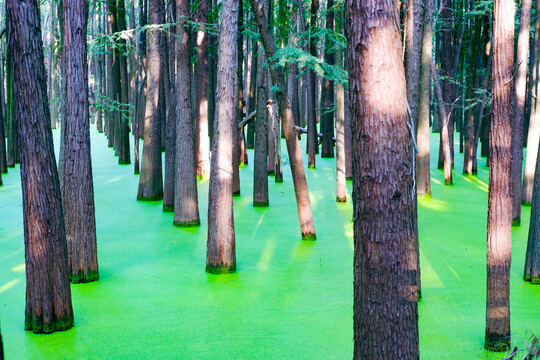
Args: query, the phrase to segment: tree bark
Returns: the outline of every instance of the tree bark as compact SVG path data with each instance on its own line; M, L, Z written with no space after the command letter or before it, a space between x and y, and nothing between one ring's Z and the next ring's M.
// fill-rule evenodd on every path
M513 115L512 136L512 213L513 225L519 226L521 222L521 204L522 182L523 152L523 143L524 115L526 95L528 55L529 55L530 21L532 4L532 0L523 0L521 6L521 13L517 49L516 63L515 86Z
M316 109L317 105L316 98L316 76L314 70L309 70L308 73L309 78L308 87L308 131L307 136L308 168L314 169L316 166L315 156L318 151L316 115ZM317 57L317 46L316 41L313 35L316 25L319 6L319 0L312 0L311 5L311 12L310 27L309 31L311 36L309 49L312 56Z
M511 193L511 162L512 158L511 145L512 126L511 121L513 77L514 5L513 0L496 0L494 7L493 44L493 79L492 128L490 136L490 175L488 201L487 240L487 284L486 317L485 348L491 351L505 351L510 345L510 321L509 282L511 255L512 198Z
M71 0L63 2L65 19L64 38L65 90L63 127L65 127L64 136L62 140L64 148L64 177L61 188L65 221L65 227L68 250L68 263L71 282L76 283L97 281L99 277L97 254L96 229L90 140L88 75L86 38L87 32L88 9L85 0Z
M416 126L419 122L420 102L420 80L422 61L422 55L424 24L424 0L410 0L406 2L408 3L405 24L405 71L407 83L407 99L411 114Z
M267 207L269 203L267 165L268 141L268 111L266 107L266 99L268 98L267 77L265 71L258 71L256 83L257 85L256 106L255 127L254 184L253 189L253 206L258 207ZM263 54L259 54L256 58L258 62L257 68L262 70L265 60Z
M30 330L36 333L49 333L68 329L72 327L74 322L68 271L67 249L59 183L54 152L47 92L39 10L37 2L32 0L6 0L9 43L13 58L14 100L14 114L16 118L25 119L19 123L20 139L21 178L23 203L26 271L26 295L25 330Z
M147 30L148 38L147 37L148 54L147 89L146 107L144 125L144 138L142 164L138 191L137 200L150 201L161 200L163 196L161 141L160 112L158 104L159 100L159 92L162 74L161 68L162 64L160 54L160 31L156 29ZM162 24L164 19L163 4L162 0L150 0L149 7L149 24Z
M537 158L536 171L534 185L530 223L524 273L524 280L529 281L533 284L540 284L540 160L540 148Z
M296 197L302 237L305 240L315 240L316 236L307 183L303 166L302 156L296 132L294 129L294 121L291 106L287 95L283 73L280 68L274 68L275 61L269 61L269 66L273 82L279 89L275 94L277 98L279 107L279 111L284 130ZM264 46L267 59L272 59L276 53L275 43L268 29L268 24L267 19L261 7L261 2L256 0L250 0L251 5L255 14L256 20L263 45Z
M209 151L210 144L209 143L208 123L209 119L208 92L208 37L205 31L197 31L197 50L196 75L197 80L196 87L197 94L196 123L196 134L197 168L197 178L204 180L208 179L210 170ZM208 0L200 2L197 11L197 22L208 22Z
M191 227L200 225L198 202L197 181L193 135L193 126L191 114L191 91L190 50L187 24L189 17L189 0L176 0L176 11L178 18L176 49L177 53L176 108L176 179L174 203L174 225L180 227Z
M323 78L323 96L324 98L322 114L322 142L321 157L326 158L333 158L334 156L334 104L334 82L327 78ZM328 34L325 38L325 50L324 59L326 64L335 65L335 55L332 42ZM326 28L329 32L334 30L334 10L330 10L334 4L333 0L328 0L327 7L326 24Z
M355 250L354 257L354 359L419 359L418 339L417 278L417 260L413 259L408 248L414 235L414 206L413 151L408 126L406 85L402 54L399 20L396 4L393 0L373 0L361 1L347 0L345 6L346 12L347 56L353 136L353 185Z
M212 145L212 157L209 190L207 252L206 271L215 274L235 272L236 268L235 235L232 190L232 168L234 140L234 135L237 131L235 93L236 80L237 54L236 42L237 38L238 2L234 0L223 0L222 5L218 58L217 99L216 120Z
M424 12L421 57L421 62L419 84L419 105L418 114L417 135L416 139L418 148L418 153L416 159L416 172L417 194L418 198L431 198L430 173L430 140L429 138L430 132L429 128L430 124L430 73L432 61L432 53L433 45L432 43L433 29L432 23L433 19L433 0L425 0L426 8Z

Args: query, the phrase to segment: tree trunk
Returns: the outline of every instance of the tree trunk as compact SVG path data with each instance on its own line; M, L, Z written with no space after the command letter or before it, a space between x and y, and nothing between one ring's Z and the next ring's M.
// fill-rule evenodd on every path
M297 203L302 239L307 240L315 240L316 237L307 183L303 166L302 156L296 132L294 129L294 121L291 106L287 95L283 73L280 68L274 68L275 61L268 60L273 82L281 91L276 92L279 108L280 117L283 124L295 192ZM264 46L267 59L273 59L276 53L275 44L271 35L268 29L268 23L259 1L255 0L250 0L251 5L255 14L256 20L263 45Z
M443 153L443 161L444 169L445 185L453 185L451 162L451 148L450 144L448 140L449 136L445 133L449 130L446 124L449 120L449 115L446 110L444 104L444 99L442 90L437 73L435 67L435 65L432 61L431 66L431 72L433 79L435 90L437 97L439 117L442 121L441 132L441 138L442 142L441 145Z
M7 167L15 167L17 160L17 155L19 151L18 121L14 111L14 78L12 69L13 67L12 50L8 45L6 67L7 71L6 81L7 89L7 114L6 118L8 128L7 131Z
M324 97L322 115L322 142L321 157L326 158L334 158L334 97L334 82L327 78L323 78L323 99ZM325 38L325 48L324 59L326 64L335 65L335 56L332 42L328 34ZM334 11L327 11L332 8L334 3L333 0L328 0L327 7L326 24L326 28L329 32L334 30Z
M232 190L232 166L234 150L234 135L237 131L235 95L237 59L237 51L236 42L237 38L238 2L234 0L223 0L222 5L218 58L217 103L215 130L212 145L212 157L209 190L207 252L206 271L214 274L236 272L235 235Z
M88 73L87 58L87 46L86 42L88 9L85 0L71 0L64 2L65 27L64 32L64 48L65 80L64 119L61 127L65 127L64 136L62 140L64 148L64 177L61 189L62 195L68 253L68 263L71 282L76 283L97 281L99 277L97 255L95 212L90 142Z
M117 95L119 100L122 104L125 111L118 115L118 121L117 135L118 143L117 150L119 157L119 164L130 164L129 125L129 115L127 111L127 105L130 103L129 98L129 82L127 62L127 57L126 53L121 55L116 47L114 52L118 55L119 77L117 81L118 90ZM118 31L125 31L127 28L125 14L125 4L124 0L116 0L115 6L116 6L117 27ZM127 46L126 40L120 40L120 46Z
M264 73L263 68L258 66L259 64L258 58L260 55L258 54L259 48L257 39L252 39L252 44L251 66L249 87L248 108L248 112L250 114L258 108L258 101L255 100L258 95L259 77L259 73ZM257 123L250 122L247 126L247 136L246 140L248 149L253 149L256 145L256 141L255 135L256 131ZM266 92L264 97L267 97Z
M540 149L537 158L536 170L532 203L528 241L525 263L524 276L524 281L529 281L533 284L540 284L540 160Z
M314 169L316 166L315 156L318 151L316 116L316 109L317 105L316 98L316 76L314 71L310 70L308 72L309 79L308 86L308 131L307 136L308 168ZM315 29L319 6L319 0L312 0L311 7L311 19L309 33L310 31L310 44L309 49L312 56L317 57L317 44L313 35Z
M8 171L7 165L6 148L6 137L4 123L4 115L2 109L0 109L0 174L3 173L7 173ZM3 78L0 78L0 87L3 87ZM0 102L4 102L3 98L0 98ZM1 62L0 66L2 66Z
M513 225L519 226L521 222L521 204L522 182L523 152L523 138L524 118L527 78L527 62L529 53L530 15L531 17L532 0L523 0L521 6L521 15L516 58L515 91L513 100L514 106L512 132L512 205L512 213Z
M147 32L148 59L146 107L144 125L144 138L142 164L138 191L137 200L150 201L161 200L163 195L161 143L160 110L158 106L159 98L159 90L162 76L160 50L160 39L161 35L159 29L149 29ZM163 4L162 0L150 0L149 7L149 24L162 24L164 19Z
M490 136L490 173L488 201L487 240L487 288L485 348L491 351L506 351L510 345L510 321L509 282L511 255L512 198L511 193L511 162L512 158L511 143L512 126L511 121L513 76L514 4L513 0L496 0L494 8L493 43L493 79L492 128Z
M193 135L193 126L191 114L191 90L190 51L188 31L186 24L189 18L189 0L176 0L176 11L178 18L176 48L177 54L176 109L176 181L174 203L174 225L180 227L191 227L200 225L198 202L197 181Z
M430 141L429 137L430 133L429 129L430 123L430 73L432 61L432 52L433 46L432 42L433 28L432 24L433 18L433 0L425 0L426 8L424 12L421 57L421 62L419 84L419 102L417 132L417 139L418 153L416 159L416 172L417 194L418 198L431 198L430 173Z
M145 109L146 101L147 66L146 57L146 39L147 35L146 31L140 31L138 34L137 48L139 53L138 58L138 91L136 107L135 109L136 113L135 120L133 125L134 147L134 174L138 175L140 172L139 139L144 136ZM139 18L139 26L143 27L147 25L147 0L139 0L139 10L138 14Z
M407 83L407 99L412 118L416 127L419 121L420 103L420 80L422 61L422 54L424 19L424 0L408 0L408 3L405 24L405 71Z
M237 24L238 29L237 32L237 67L236 69L237 73L236 77L235 100L237 109L236 112L236 122L237 124L241 122L243 117L243 71L243 39L242 35L243 13L243 3L240 3L239 8L239 12ZM243 128L239 129L236 126L234 134L233 163L233 196L239 196L241 191L240 188L240 176L239 172L240 160L242 148L241 143L243 139Z
M343 85L338 83L336 86L336 201L341 203L346 202L347 191L346 186L346 164L345 141L345 93ZM337 65L343 66L343 51L340 47L336 52Z
M258 207L267 207L269 203L267 165L268 141L268 111L266 107L266 99L268 98L267 77L265 71L257 71L257 85L256 106L255 129L254 181L253 206ZM263 54L259 54L256 58L258 62L257 68L262 70L265 60ZM255 103L255 97L252 102Z
M30 330L36 333L48 333L69 329L74 323L68 272L67 249L59 183L54 152L46 84L46 77L42 47L39 8L36 1L6 0L9 46L12 50L14 89L14 118L25 119L19 123L21 146L21 178L23 203L26 271L26 295L25 330Z
M361 1L347 0L345 5L348 43L347 55L353 136L354 237L355 241L354 266L354 359L419 359L418 339L417 278L417 261L411 257L408 248L414 235L414 207L413 151L408 126L406 84L403 64L398 14L395 1L389 0L375 0Z
M272 155L273 153L274 173L275 183L283 183L283 174L281 154L281 142L280 121L279 121L277 105L273 104L273 100L269 100L267 105L268 111L268 123L272 128L271 132L273 137L272 146L273 144L273 148Z
M208 92L208 35L203 31L197 31L197 50L196 75L197 80L196 87L197 91L196 126L196 135L197 169L197 178L204 180L208 179L210 170L209 151L209 142L208 123L209 119ZM197 10L197 21L206 23L208 20L208 0L200 3Z

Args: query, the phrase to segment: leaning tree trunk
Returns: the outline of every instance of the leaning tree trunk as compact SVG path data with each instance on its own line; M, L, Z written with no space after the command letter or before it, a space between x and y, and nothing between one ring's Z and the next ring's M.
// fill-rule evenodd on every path
M209 190L207 252L206 271L212 273L228 273L236 271L235 237L232 189L232 168L234 149L234 133L237 132L235 95L237 56L236 42L237 38L238 2L234 0L223 0L222 5L218 58L217 97L216 121L214 127L214 133L212 145L212 157Z
M190 55L188 29L186 25L189 18L189 0L176 0L176 11L178 18L176 50L177 51L176 108L176 179L174 205L174 225L180 227L191 227L200 225L198 202L197 181L193 135L193 127L191 113L191 92Z
M61 187L65 222L66 237L68 246L68 264L70 272L70 278L73 283L90 282L99 280L97 253L94 196L90 145L89 102L87 52L87 46L86 39L88 10L86 0L63 1L65 21L64 35L65 91L63 128L65 127L64 136L62 140L64 148L64 179Z
M429 129L430 123L430 72L432 61L432 56L433 42L432 44L433 28L432 24L433 18L433 0L426 0L426 9L424 13L424 25L422 43L422 53L419 84L420 90L420 94L418 115L417 138L418 153L416 159L416 170L417 196L420 198L431 198L430 175L430 141L429 137L430 133Z
M510 312L509 281L511 258L511 243L512 207L511 184L511 166L512 156L511 145L512 123L511 125L513 76L514 4L513 0L495 0L493 34L493 85L492 126L490 136L490 156L489 161L490 173L488 203L487 236L487 284L486 317L485 348L491 351L506 351L510 345Z
M347 57L353 137L354 237L355 241L354 270L354 359L419 359L417 292L416 281L417 263L408 249L411 240L414 236L414 190L412 141L408 126L406 84L402 56L399 20L396 4L393 0L371 0L363 1L347 0L345 5L348 43Z
M279 89L275 94L278 101L280 117L282 122L285 136L295 191L302 237L305 240L315 240L316 236L307 183L304 170L302 156L296 132L294 128L294 121L291 106L287 94L283 73L281 69L275 67L275 60L272 61L268 60L273 82ZM275 42L268 29L268 22L266 16L262 10L262 2L255 0L249 0L254 11L259 31L266 55L267 59L273 59L276 54Z
M38 4L33 0L6 0L9 43L13 58L14 100L14 117L24 120L19 123L20 144L21 176L23 203L26 270L26 296L25 329L38 333L48 333L69 329L74 323L67 259L67 247L62 209L59 181L54 152L48 100Z
M148 58L146 108L144 122L144 137L143 152L140 177L137 200L150 201L161 200L163 196L162 164L161 145L160 110L158 106L159 98L159 92L162 73L161 69L160 44L160 30L156 29L151 29L147 30L148 36L147 40ZM164 19L163 4L162 0L150 0L149 7L149 24L162 24Z
M523 0L521 7L521 14L517 50L516 63L515 86L513 115L512 134L512 213L513 225L520 225L521 221L521 203L522 181L523 153L523 139L524 117L525 103L526 93L527 63L529 51L530 25L530 20L532 4L532 0Z
M524 280L529 281L533 284L540 284L540 161L537 160L533 194L531 214L527 249L526 256L524 274ZM540 158L540 150L537 158Z

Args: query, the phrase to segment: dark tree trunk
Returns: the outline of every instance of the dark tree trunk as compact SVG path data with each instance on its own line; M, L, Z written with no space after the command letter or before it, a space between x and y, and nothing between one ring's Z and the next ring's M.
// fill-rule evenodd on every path
M408 127L406 84L402 56L398 11L394 0L373 0L361 1L347 0L345 5L348 43L347 55L353 136L353 184L355 253L354 258L354 359L419 359L418 339L417 278L417 260L413 259L408 248L414 235L414 187L411 137Z
M529 232L528 239L528 243L525 262L524 276L524 280L529 281L533 284L540 284L540 160L540 152L537 157L536 171L534 183L534 189L533 193Z
M322 142L321 157L328 158L334 158L334 113L334 82L327 78L323 78L323 82L324 100L322 122ZM330 37L326 35L325 44L325 62L331 65L335 65L335 55L332 42ZM329 32L334 30L334 11L327 11L326 20L326 28ZM328 0L327 9L331 9L333 6L333 0Z
M209 191L207 252L206 271L214 274L236 272L236 262L235 239L232 186L232 166L234 150L234 135L237 131L235 93L236 79L237 53L236 42L237 38L238 2L234 0L223 0L222 5L218 55L217 102L216 119L212 144L212 155Z
M6 0L9 43L13 58L14 100L14 113L16 118L25 119L19 123L21 146L21 177L23 204L26 269L26 296L25 329L38 333L49 333L68 329L72 327L74 322L68 271L67 249L59 183L54 152L46 85L46 80L41 35L39 9L36 1Z
M196 135L197 173L197 177L204 180L208 179L210 170L209 151L209 132L208 123L209 119L208 88L208 68L209 64L208 59L208 35L202 30L197 33L197 48L196 77L197 81L196 86L197 95L196 112ZM208 0L201 2L197 10L197 22L208 22Z
M316 116L316 109L317 105L316 98L316 76L314 71L311 70L307 72L309 77L308 88L308 104L307 108L308 112L308 131L307 136L308 168L316 168L316 163L315 156L318 151ZM311 11L310 34L312 35L315 29L319 6L319 0L312 0L311 7ZM310 45L309 49L312 56L317 57L317 45L315 37L311 36L310 39Z
M524 0L521 4L521 12L516 61L515 90L513 101L514 109L513 113L512 136L512 205L512 213L513 225L519 226L521 222L521 201L522 185L523 141L524 117L526 91L527 65L529 50L530 21L532 4L532 0Z
M6 148L6 137L4 123L4 117L2 109L0 109L0 174L3 173L7 173L8 171L7 165ZM3 78L0 78L0 87L3 87ZM0 102L4 102L3 98L0 98ZM1 62L0 66L2 66Z
M147 75L146 48L146 31L142 31L138 33L137 49L139 54L138 57L138 77L137 81L138 87L138 92L135 112L136 112L133 125L134 147L134 172L137 176L140 172L139 139L144 136L144 132L146 96L146 82ZM142 28L147 25L147 0L139 0L139 24Z
M296 132L294 129L294 121L291 106L287 95L283 73L281 69L272 67L276 61L269 61L269 66L273 82L281 91L276 92L279 107L279 111L284 130L295 192L301 229L302 239L307 240L315 240L316 236L307 183L304 170L302 156ZM276 53L275 43L268 29L268 24L267 19L261 7L261 3L256 0L250 0L251 5L255 14L256 20L263 45L264 46L267 59L273 59Z
M250 114L254 111L258 110L258 101L255 100L258 95L259 77L259 73L265 73L259 66L258 55L259 48L257 39L253 39L252 42L251 68L250 75L249 91L248 106L248 113ZM257 124L256 122L249 122L247 126L247 134L246 141L248 149L253 149L256 144L255 134L256 130ZM265 99L267 96L265 93Z
M144 125L144 139L142 163L137 200L149 201L161 200L163 196L162 164L161 147L161 137L159 99L160 87L162 72L161 68L162 64L160 54L160 31L156 29L147 30L148 59L146 107ZM162 24L164 20L163 2L160 0L150 0L149 7L149 24Z
M177 38L176 47L177 55L176 106L176 179L174 205L174 225L180 227L191 227L200 225L198 202L197 181L193 135L193 126L191 114L191 91L190 52L187 22L189 18L189 0L176 0L176 12L178 17Z
M129 103L129 82L127 62L127 55L119 53L118 48L115 47L113 57L118 60L118 65L114 64L114 66L118 66L118 70L113 71L118 74L119 78L115 80L117 88L117 93L118 101L122 103L124 109L128 109L126 107ZM128 126L129 116L126 110L117 116L118 122L117 133L115 139L117 142L116 150L119 156L119 164L130 164L129 125ZM116 12L115 12L117 24L117 30L121 32L126 30L127 28L125 16L125 4L124 0L115 0ZM126 40L120 40L120 46L125 47L127 45Z
M111 100L115 100L114 84L113 71L113 49L110 47L108 47L108 53L106 57L106 92L108 99L109 104ZM108 139L108 147L110 148L114 147L115 141L115 120L117 112L109 105L107 111L106 128L106 132ZM114 9L112 9L110 4L105 6L108 8L107 19L107 33L111 34L115 31L113 28L114 17L113 14Z
M421 62L419 84L419 102L417 132L417 139L418 153L416 159L416 172L417 194L418 198L431 198L430 173L430 141L429 137L430 133L429 129L430 123L430 72L432 61L432 53L433 45L432 43L433 29L432 23L433 19L433 0L425 0L426 8L424 12L421 57Z
M242 35L243 19L243 6L242 2L239 2L239 12L237 26L238 26L237 37L237 70L236 80L237 80L235 92L236 110L236 120L237 124L241 122L243 113L243 39ZM240 178L239 169L241 158L243 134L243 128L239 129L237 127L234 136L233 163L233 195L236 196L240 195Z
M352 136L351 119L349 94L346 91L345 98L345 117L344 124L345 130L344 128L345 154L345 175L347 180L352 180Z
M412 118L416 126L419 122L420 102L420 77L422 62L422 52L424 20L424 0L410 0L406 2L408 3L405 24L405 71L407 83L407 99Z
M68 263L71 281L75 283L95 281L99 279L97 252L93 181L90 145L89 102L87 52L86 42L88 9L85 0L72 0L64 2L65 27L64 32L65 95L64 104L64 117L62 127L65 127L64 136L62 140L64 148L64 177L61 189L62 195L68 253Z
M12 69L13 67L12 50L8 45L6 67L7 71L6 81L7 89L7 127L8 125L7 134L7 167L15 167L17 160L17 154L19 154L19 150L18 121L14 111L14 78Z
M253 205L256 207L265 207L269 205L267 166L268 140L268 111L266 107L266 99L268 98L267 77L264 71L258 71L256 83L257 87L256 104L255 131L254 182ZM256 58L258 62L255 68L263 69L263 65L265 60L263 54L259 54ZM252 102L255 104L255 97Z
M511 141L512 90L514 35L514 2L510 0L496 0L494 8L493 43L493 80L492 127L490 137L490 172L488 202L487 237L487 288L485 348L491 351L506 351L510 345L510 312L509 281L511 258L511 243L512 207L511 184L511 162L512 158Z

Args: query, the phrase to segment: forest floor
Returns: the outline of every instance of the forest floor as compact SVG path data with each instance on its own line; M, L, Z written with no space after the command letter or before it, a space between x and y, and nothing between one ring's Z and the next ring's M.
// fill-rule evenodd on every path
M3 177L4 186L0 188L0 316L6 359L137 359L160 358L193 359L351 359L353 349L352 312L353 290L353 240L351 182L347 184L349 193L346 204L335 203L335 160L317 158L317 170L307 170L307 174L318 240L313 242L302 241L288 162L285 156L284 184L277 184L270 178L270 208L252 207L253 169L253 150L249 150L249 165L240 170L242 195L234 200L237 259L237 273L227 275L213 275L205 273L208 182L199 182L200 229L179 229L172 226L173 214L163 213L161 202L136 202L138 176L133 175L133 166L119 165L104 137L91 127L100 281L95 283L71 285L76 328L50 335L37 335L24 331L25 277L21 190L18 166ZM439 134L432 134L432 199L419 201L419 224L423 298L419 304L420 355L422 359L500 359L504 354L491 354L483 350L485 315L486 232L488 173L484 159L479 159L479 176L461 176L462 156L457 150L453 186L443 186L443 174L435 168ZM511 276L511 306L512 332L520 347L533 331L540 335L540 287L521 281L529 223L530 207L523 207L522 227L513 228L513 250ZM60 131L54 131L57 146Z

